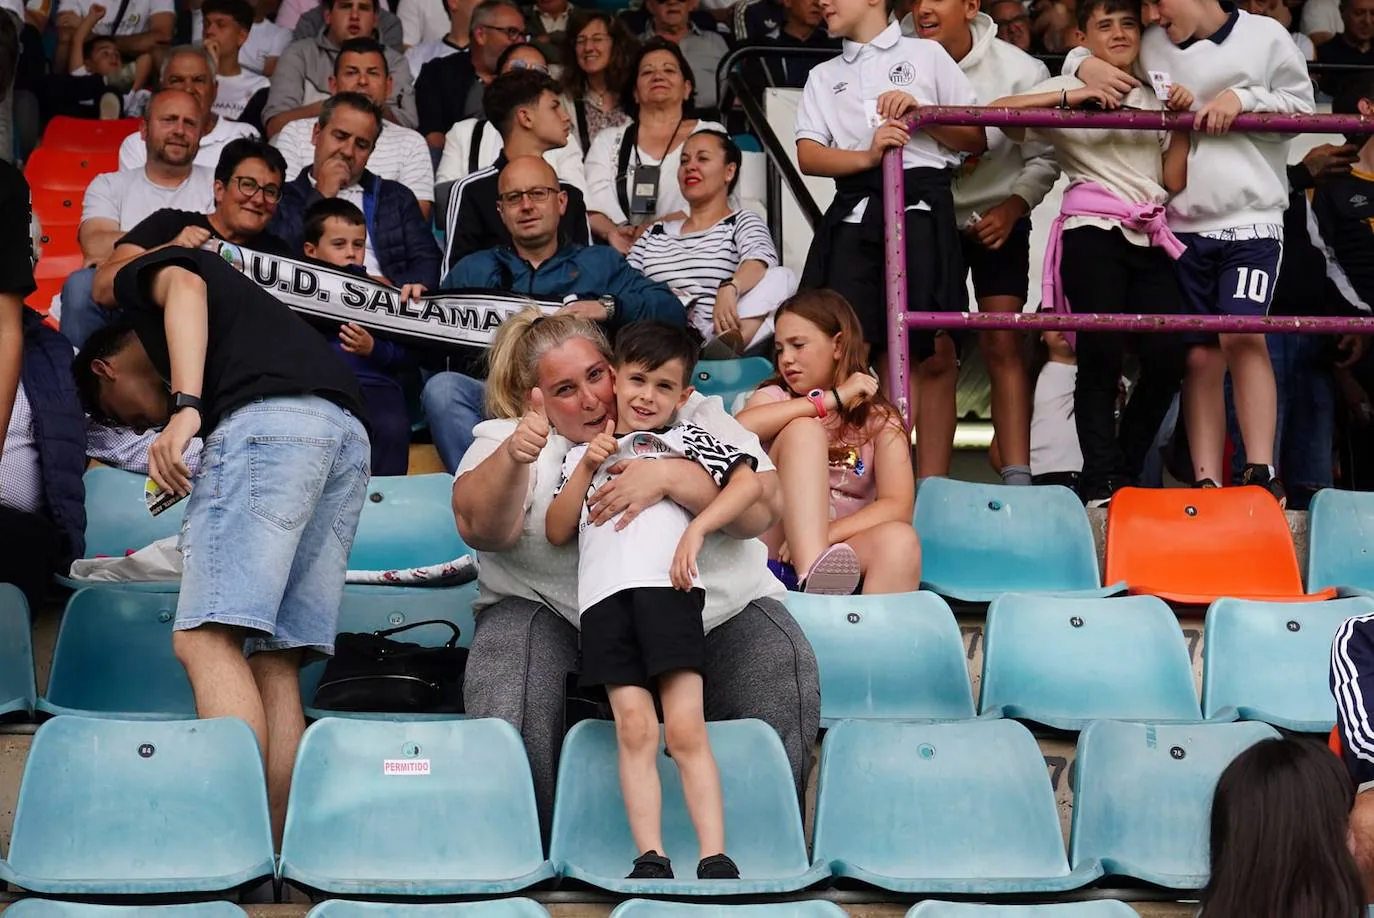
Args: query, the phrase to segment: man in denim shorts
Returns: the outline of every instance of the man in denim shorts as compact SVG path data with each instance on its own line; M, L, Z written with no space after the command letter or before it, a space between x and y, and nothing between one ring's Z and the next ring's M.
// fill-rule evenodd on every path
M255 730L265 759L275 832L280 839L296 748L305 725L297 679L306 652L332 654L347 562L369 476L369 438L362 419L363 401L352 371L331 348L326 337L214 253L172 246L158 249L131 262L116 275L114 294L130 322L101 329L90 337L73 365L79 390L90 413L140 428L163 427L149 451L149 475L162 489L189 497L182 534L183 573L172 644L191 681L199 717L239 717ZM199 472L193 483L181 456L187 442L198 433L205 441Z

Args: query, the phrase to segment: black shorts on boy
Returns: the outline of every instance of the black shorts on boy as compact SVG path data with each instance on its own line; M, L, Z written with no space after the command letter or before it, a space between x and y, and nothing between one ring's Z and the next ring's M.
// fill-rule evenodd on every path
M581 655L580 684L585 687L601 685L629 685L652 689L660 675L677 670L701 671L704 667L705 635L702 615L706 593L700 588L684 591L669 587L636 587L620 591L594 604L581 615Z

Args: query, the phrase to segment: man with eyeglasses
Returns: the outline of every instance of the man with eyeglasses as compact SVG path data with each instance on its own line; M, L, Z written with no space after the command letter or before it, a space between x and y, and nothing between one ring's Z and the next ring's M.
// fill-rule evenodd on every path
M996 25L998 38L1011 44L1023 51L1029 52L1031 48L1031 33L1030 18L1021 0L995 0L988 6L987 11Z
M423 215L428 219L434 196L434 176L428 146L418 132L384 118L381 133L367 160L367 170L381 178L397 181L409 188L418 201ZM384 48L374 38L349 39L341 45L330 87L334 93L355 92L369 97L386 111L386 100L390 97L393 80L388 70ZM285 125L270 141L285 156L287 179L294 179L314 161L314 119L300 119Z
M367 243L363 265L370 275L386 277L398 287L414 283L433 290L439 282L440 252L414 194L400 182L384 179L367 170L368 159L382 130L383 112L372 99L359 93L343 92L325 101L313 133L314 153L313 164L284 186L280 203L269 227L299 254L305 241L305 214L313 204L323 198L340 198L356 205L367 217Z
M426 64L416 83L416 98L420 131L433 149L442 150L448 130L458 121L483 115L482 97L488 84L496 77L501 54L512 45L527 42L525 18L512 0L484 0L473 12L470 26L471 38L468 52L453 54L435 59Z
M319 117L324 100L333 94L330 86L335 70L335 63L343 44L351 39L376 36L377 13L376 0L328 0L325 10L326 28L315 38L298 40L289 45L278 60L267 102L263 111L267 137L275 136L289 121ZM403 55L389 47L384 50L392 87L387 99L386 117L405 127L415 128L418 123L412 75Z
M472 172L455 183L449 202L446 225L446 250L443 267L445 273L468 254L511 242L499 208L498 175L508 162L524 156L543 157L550 151L568 145L572 122L560 102L558 84L545 73L530 69L515 69L502 75L492 83L484 97L485 117L502 135L503 147L492 166ZM583 192L574 184L560 180L554 184L567 199L558 230L570 242L586 245L592 242Z
M261 141L243 138L230 143L224 150L213 176L213 211L187 210L174 201L135 223L113 244L113 253L94 270L89 293L85 298L68 300L65 287L60 330L79 348L94 330L111 322L113 279L123 266L148 251L170 245L195 248L213 237L265 252L288 257L294 254L283 240L265 231L282 195L285 165L279 152Z
M563 300L563 312L601 323L610 331L637 320L652 319L686 325L686 311L680 299L665 285L651 280L630 266L611 246L570 243L559 229L569 201L551 166L539 156L527 155L514 158L501 170L496 191L500 217L511 242L466 256L446 275L443 287L494 290ZM472 430L483 418L484 382L476 376L484 372L482 361L473 361L466 371L436 373L424 386L421 399L437 451L447 470L453 472L472 441Z

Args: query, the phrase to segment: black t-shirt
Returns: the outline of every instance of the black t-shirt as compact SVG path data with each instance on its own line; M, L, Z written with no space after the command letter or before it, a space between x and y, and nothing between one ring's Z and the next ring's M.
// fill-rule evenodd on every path
M470 50L465 49L425 63L416 79L415 93L418 121L418 129L421 134L440 133L445 134L455 123L468 117L481 117L481 111L469 112L469 103L474 85L480 82L472 63Z
M208 332L202 395L204 407L202 433L209 434L224 415L254 400L279 396L317 395L340 406L366 421L362 395L354 373L317 330L270 294L211 251L169 247L139 257L120 270L115 279L115 299L127 313L154 366L169 380L171 370L162 309L149 296L149 284L157 268L173 263L197 273L207 283Z
M30 229L31 217L30 189L21 172L11 164L0 161L0 292L26 297L35 290L33 247Z
M1374 47L1367 51L1361 51L1346 40L1344 33L1337 35L1317 48L1316 60L1323 64L1340 64L1369 66L1374 65ZM1320 86L1326 93L1335 96L1343 92L1344 84L1356 73L1350 72L1332 72L1320 74L1319 79Z
M116 246L127 243L150 249L172 242L183 229L192 226L205 229L218 239L218 234L209 221L207 215L194 212L165 208L154 212L137 224L116 242ZM280 238L268 232L264 232L242 243L244 247L258 251L283 257L295 257L295 252Z

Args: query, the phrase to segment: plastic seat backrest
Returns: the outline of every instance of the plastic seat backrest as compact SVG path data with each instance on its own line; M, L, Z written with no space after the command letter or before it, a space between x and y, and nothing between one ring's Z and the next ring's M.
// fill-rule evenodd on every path
M93 467L85 473L87 523L86 532L86 557L123 557L130 551L136 551L160 539L179 534L187 501L181 502L156 517L149 516L144 497L144 487L146 476L109 467Z
M1202 720L1188 648L1174 612L1162 600L1149 596L1086 599L1008 593L991 602L986 620L982 677L980 685L980 712L1037 722L1060 729L1077 730L1098 719L1157 721L1195 721Z
M1105 875L1130 877L1174 889L1199 889L1205 884L1209 870L1208 831L1212 794L1220 774L1235 756L1258 741L1279 736L1271 727L1258 723L1221 723L1182 725L1152 725L1100 720L1088 726L1079 736L1075 773L1071 861L1076 866L1099 862Z
M835 597L790 592L786 601L789 611L801 626L816 653L820 674L823 724L848 718L909 719L967 719L975 715L961 632L946 602L931 592Z
M642 899L632 899L622 903L611 913L610 918L844 918L848 914L836 904L821 900L797 901L786 903L746 905L722 905L679 903Z
M7 861L0 868L0 877L33 892L72 895L128 895L226 891L273 874L273 847L262 761L254 734L242 720L228 718L164 722L98 720L79 717L58 717L42 725L33 739L18 798Z
M834 875L853 878L896 892L1024 892L1077 887L1085 881L1070 877L1053 791L1041 752L1029 730L1012 720L990 720L932 724L848 720L832 728L824 739L818 786L814 836L815 860L830 864Z
M1297 732L1328 733L1337 719L1329 681L1332 641L1340 625L1348 618L1374 614L1374 598L1361 597L1322 602L1277 604L1221 598L1208 609L1205 621L1204 651L1203 712L1209 719L1235 714L1245 720L1257 720Z
M548 918L550 913L535 901L523 898L509 898L497 900L462 903L408 904L328 900L317 905L307 914L306 918Z
M986 603L1004 591L1069 592L1101 589L1095 546L1089 522L1080 500L1069 489L1058 486L1027 488L957 481L946 478L931 478L924 481L917 494L914 523L922 541L922 587L950 597Z
M617 747L614 723L588 720L579 723L567 734L560 760L550 856L560 874L609 890L648 894L718 895L789 891L806 887L825 874L814 875L808 863L796 788L787 756L775 730L757 719L708 723L709 739L721 776L725 818L730 834L729 853L741 870L741 881L630 881L623 879L637 853L629 831L617 771ZM678 768L661 751L656 762L663 791L662 825L666 856L681 865L696 864L698 857L697 839L686 811ZM685 869L678 875L689 878L691 870Z
M1137 918L1137 913L1127 903L1117 900L1099 900L1037 905L995 905L927 900L915 906L907 913L906 918Z
M40 146L31 155L25 166L24 174L31 187L40 187L48 189L68 189L82 192L98 174L118 171L118 150L101 150L64 151Z
M761 357L748 357L731 360L700 360L695 367L692 383L696 390L704 396L720 396L729 410L736 394L751 391L774 373L774 367L769 361Z
M521 737L506 721L494 720L390 722L325 718L308 728L298 752L282 848L281 877L303 887L335 894L428 896L510 893L553 875L542 851L531 773Z
M27 717L34 709L36 690L32 643L32 623L28 603L22 591L12 584L0 584L0 717Z
M83 257L78 248L74 251L69 249L64 251L60 250L61 246L55 246L59 251L45 252L34 267L35 278L53 278L65 281L74 271L80 270L83 266Z
M1115 494L1108 510L1106 573L1108 581L1126 581L1130 592L1155 595L1179 603L1205 605L1222 596L1276 600L1297 600L1305 597L1287 517L1272 496L1261 488L1251 486L1217 489L1159 489L1125 488Z
M452 477L442 472L410 476L374 477L369 483L349 561L350 570L388 570L437 565L471 553L458 534L451 507Z
M57 116L49 121L42 138L41 145L45 148L68 151L113 151L117 152L124 139L140 130L140 118L126 118L114 120L98 120L61 116Z
M75 226L80 224L84 194L84 190L75 190L63 188L40 188L31 188L31 203L34 215L38 218L44 231L54 226Z
M53 299L59 294L65 282L65 278L35 278L36 288L25 300L25 304L40 313L47 314L51 308Z
M26 898L11 904L5 912L13 918L247 918L247 913L238 906L226 901L214 901L189 904L121 906L71 902Z
M38 710L53 714L81 714L86 716L133 719L195 718L195 701L185 670L172 651L172 634L178 594L103 588L79 590L69 601L60 626L45 696L38 701Z
M1369 563L1374 550L1374 493L1324 489L1317 493L1310 504L1308 518L1309 545L1306 583L1309 590L1343 587L1374 591L1374 567Z

